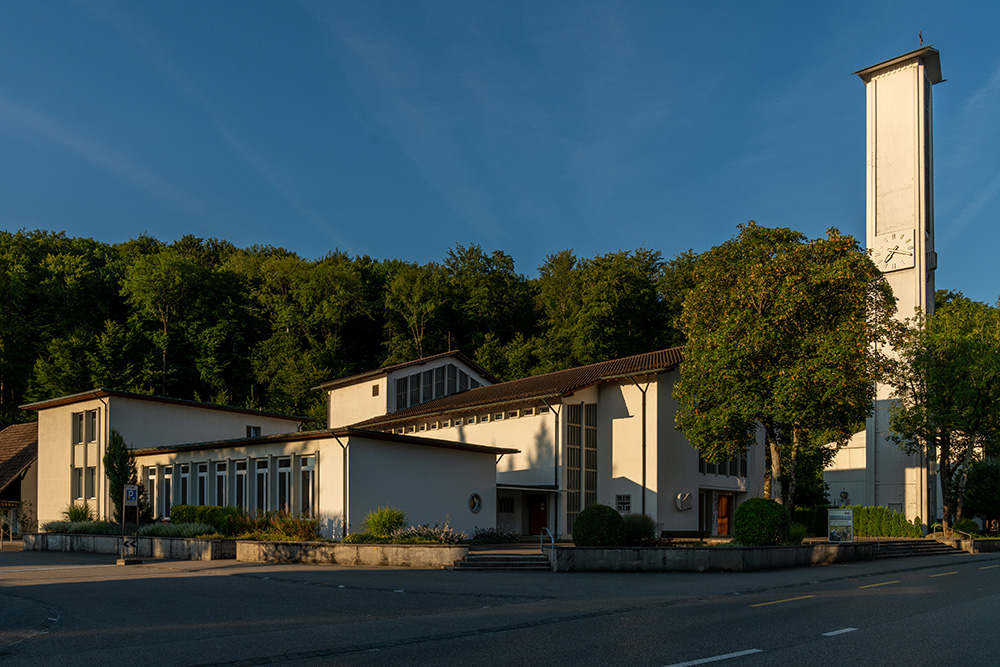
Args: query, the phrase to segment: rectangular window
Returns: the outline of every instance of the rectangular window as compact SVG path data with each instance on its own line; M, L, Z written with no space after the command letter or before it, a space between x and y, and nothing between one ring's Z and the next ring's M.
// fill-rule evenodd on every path
M396 403L395 408L397 411L407 408L408 383L408 379L404 377L396 379Z
M457 418L453 421L453 425L457 427L463 425L463 419L461 418Z
M419 373L409 376L409 408L421 404L421 397L420 374Z
M625 495L616 495L616 510L620 513L625 514L631 512L631 497L630 493Z
M519 410L511 410L513 411L508 411L505 418L510 419L517 418L519 414Z
M467 391L469 387L469 375L465 372L459 369L458 382L458 389L460 392Z
M157 505L157 472L155 467L150 467L148 470L147 485L146 489L148 496L148 501L152 510L153 517L158 519L159 515Z
M78 413L73 413L71 418L72 420L72 444L82 444L84 441L84 413L80 412Z
M96 467L91 466L86 468L86 477L85 481L86 487L86 498L91 499L96 499L96 481L97 483Z
M740 454L740 477L747 477L748 474L747 469L747 454Z
M278 511L287 513L291 511L291 491L292 479L291 460L287 458L277 459L277 507Z
M196 505L207 505L208 473L208 463L197 464L197 488Z
M450 395L457 392L457 367L453 364L447 364L447 394Z
M83 499L84 485L84 472L82 467L73 468L72 475L72 496L74 500Z
M260 437L262 432L260 426L247 425L246 430L246 438L253 438Z
M379 385L377 384L373 384L372 387L372 396L374 397L378 397L379 395Z
M217 506L228 506L227 462L220 462L216 464L215 491L216 494L215 498Z
M432 370L422 371L421 377L422 385L422 399L424 403L434 398L433 393L434 383Z
M300 512L303 517L311 517L315 516L314 495L315 463L315 455L301 458L300 471Z
M189 504L190 496L190 467L188 464L180 465L180 492L179 503L183 505Z
M258 515L262 514L267 511L269 507L268 498L268 470L269 460L257 460L255 463L256 492L255 497L255 509Z
M584 405L584 428L583 432L584 458L584 509L597 503L597 403Z
M452 425L451 424L450 420L444 420L441 424L441 428L448 428Z
M566 406L567 428L566 484L567 492L567 530L571 532L576 518L581 510L581 482L582 408L580 404Z
M434 398L439 398L445 395L445 367L439 367L434 370L434 379L435 383L434 388Z
M170 509L172 505L172 480L173 474L172 467L169 466L164 469L163 480L163 516L169 519L170 513Z
M534 415L534 408L528 408L521 410L521 416L530 416Z
M504 416L504 413L500 412L502 413L497 413L493 414L493 418L492 416L493 421L499 421L503 420Z
M497 514L513 514L515 510L514 497L512 496L498 496L497 501Z
M545 414L549 412L549 407L547 406L542 406L538 407L537 412L539 414Z
M98 410L90 410L85 413L85 434L86 442L89 443L97 442L98 438Z
M236 506L245 512L248 508L247 461L237 461L235 464L235 500Z

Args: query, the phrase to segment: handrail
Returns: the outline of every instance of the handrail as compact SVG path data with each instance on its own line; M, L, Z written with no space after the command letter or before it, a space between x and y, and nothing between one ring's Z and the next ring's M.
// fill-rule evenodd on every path
M963 536L968 540L972 541L974 539L971 534L960 530L955 529L950 526L946 528L942 527L941 531L942 535L945 539L949 539L949 533L958 533ZM938 531L936 524L931 535L936 538ZM954 539L953 535L950 539Z
M547 527L543 527L540 536L540 549L544 551L544 540L546 533L550 540L552 548L554 549L554 537Z

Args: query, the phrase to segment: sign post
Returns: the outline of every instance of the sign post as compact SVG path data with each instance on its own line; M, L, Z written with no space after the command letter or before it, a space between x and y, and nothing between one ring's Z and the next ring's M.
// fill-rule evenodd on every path
M853 508L846 509L832 509L828 510L828 541L831 543L846 543L854 541L853 524Z
M142 562L137 555L137 536L125 536L125 514L128 507L136 507L136 524L138 527L139 519L138 485L124 485L121 509L122 531L122 539L120 549L120 556L117 562L118 565L141 564Z

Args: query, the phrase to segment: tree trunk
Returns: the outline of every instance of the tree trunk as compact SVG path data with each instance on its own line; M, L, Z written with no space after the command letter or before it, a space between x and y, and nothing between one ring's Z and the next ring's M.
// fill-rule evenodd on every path
M962 520L963 514L964 499L969 467L971 463L973 450L973 445L968 444L964 453L958 492L956 496L955 518L956 524Z
M797 461L801 439L804 434L802 428L797 426L793 430L793 434L791 450L791 459L788 468L788 483L787 498L790 511L795 505L795 491L797 479Z
M950 459L950 434L945 433L940 436L938 449L939 457L939 470L938 472L941 483L942 495L942 509L943 507L942 525L944 529L948 529L950 525L950 518L952 509L950 489L952 479L952 475Z
M765 442L770 459L770 475L765 480L765 490L770 486L770 498L781 504L785 504L781 490L781 464L781 456L779 443L773 426L769 424L765 424Z

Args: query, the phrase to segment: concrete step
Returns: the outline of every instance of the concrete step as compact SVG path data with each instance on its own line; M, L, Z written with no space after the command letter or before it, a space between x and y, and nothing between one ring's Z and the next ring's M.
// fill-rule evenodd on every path
M933 540L915 539L911 540L883 540L874 548L874 558L879 559L939 555L951 555L965 553L960 550Z
M547 558L541 554L496 554L470 553L462 560L449 569L467 571L550 571L551 567Z

